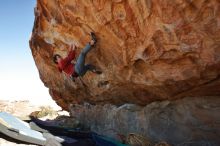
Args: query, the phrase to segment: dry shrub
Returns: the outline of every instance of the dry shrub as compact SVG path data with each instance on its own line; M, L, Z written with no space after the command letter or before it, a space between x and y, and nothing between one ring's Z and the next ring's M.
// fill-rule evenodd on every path
M131 133L130 133L127 138L127 143L132 146L152 146L153 145L151 141L147 138L137 134Z
M58 116L58 113L55 111L54 111L52 107L48 106L41 106L40 109L40 111L36 111L31 113L30 115L35 117L36 118L41 118L47 116L56 116L54 117Z

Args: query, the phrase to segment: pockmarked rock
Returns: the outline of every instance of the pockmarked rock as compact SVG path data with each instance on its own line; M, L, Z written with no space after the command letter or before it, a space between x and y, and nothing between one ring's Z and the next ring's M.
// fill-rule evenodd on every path
M35 62L44 85L49 88L50 94L57 103L65 109L72 103L81 103L88 102L94 104L104 104L108 103L116 105L122 105L126 103L131 103L141 105L146 105L154 101L169 100L181 98L188 96L215 96L220 95L220 82L219 78L220 72L220 4L219 0L192 0L190 1L178 0L94 0L38 0L35 10L35 21L32 35L30 41L30 45ZM74 82L64 75L60 73L53 62L53 55L58 53L63 57L67 55L68 46L73 43L78 46L77 55L90 39L89 32L95 32L98 38L98 42L95 48L88 54L86 63L91 63L95 65L103 71L102 75L97 75L92 73L88 73L82 78Z
M53 99L64 109L68 110L84 125L99 133L114 137L114 131L108 132L111 128L123 134L134 133L144 135L154 141L166 141L171 144L183 146L190 145L219 145L219 128L220 64L220 0L214 0L93 0L38 0L35 10L35 20L30 43L32 54L39 72L40 77ZM100 75L89 72L83 78L77 78L75 82L59 72L53 61L54 54L59 54L63 57L67 56L69 46L74 43L77 47L77 57L81 50L90 40L90 32L94 32L98 40L96 45L86 58L86 63L92 63L104 72Z

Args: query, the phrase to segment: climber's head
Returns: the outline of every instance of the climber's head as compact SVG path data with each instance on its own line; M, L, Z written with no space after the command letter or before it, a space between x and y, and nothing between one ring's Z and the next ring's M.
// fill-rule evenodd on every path
M58 61L63 58L58 54L55 54L53 57L53 59L54 63L58 64Z

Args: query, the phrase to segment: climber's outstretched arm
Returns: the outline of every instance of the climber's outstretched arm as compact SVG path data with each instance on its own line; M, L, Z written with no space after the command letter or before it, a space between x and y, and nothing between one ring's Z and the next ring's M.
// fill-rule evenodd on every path
M67 57L63 59L66 61L64 62L71 62L74 58L75 60L76 53L75 49L75 45L71 45L69 48L69 52Z

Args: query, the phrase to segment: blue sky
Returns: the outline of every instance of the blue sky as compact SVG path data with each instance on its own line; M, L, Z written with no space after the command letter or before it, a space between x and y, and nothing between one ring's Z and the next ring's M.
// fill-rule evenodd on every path
M34 20L34 8L36 4L36 0L1 0L0 3L0 99L28 99L33 101L37 101L41 98L47 101L52 100L48 93L48 89L44 86L39 77L39 75L32 56L31 51L29 47L29 40L30 38Z

